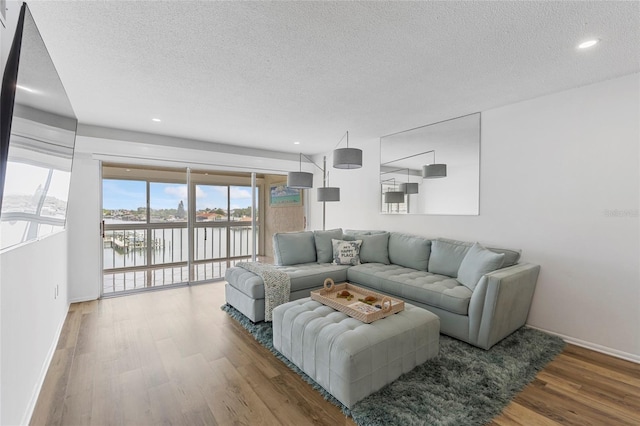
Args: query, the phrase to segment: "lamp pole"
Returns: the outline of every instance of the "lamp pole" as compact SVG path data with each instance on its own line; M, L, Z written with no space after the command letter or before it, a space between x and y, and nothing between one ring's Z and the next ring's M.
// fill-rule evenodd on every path
M323 175L323 187L326 187L326 156L323 156L323 169L322 167ZM326 210L326 203L327 202L323 201L323 208L322 206L323 211L322 216L323 214L323 231L325 230L326 224L325 226Z

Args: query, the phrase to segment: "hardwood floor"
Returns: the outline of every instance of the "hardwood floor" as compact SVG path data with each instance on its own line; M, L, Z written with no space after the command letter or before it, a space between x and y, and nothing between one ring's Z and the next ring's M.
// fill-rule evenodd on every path
M224 284L216 283L75 304L71 307L31 421L32 425L225 425L229 424L266 425L354 425L353 421L328 402L258 343L240 326L219 308L224 302ZM551 425L555 424L598 425L640 425L640 365L624 361L574 346L569 346L490 424L495 425Z

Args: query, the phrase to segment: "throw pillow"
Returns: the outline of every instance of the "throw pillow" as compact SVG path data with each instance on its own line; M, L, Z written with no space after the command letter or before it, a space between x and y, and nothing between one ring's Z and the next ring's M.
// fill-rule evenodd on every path
M360 261L363 263L375 263L390 264L388 252L389 237L389 233L365 235L360 236L362 243L360 251Z
M462 261L459 267L457 281L473 291L482 276L498 269L502 266L505 256L504 252L499 254L485 248L476 242L469 250Z
M314 231L315 244L317 256L317 263L328 263L332 262L333 258L332 239L343 239L343 233L341 228L332 230L320 231L318 230Z
M440 238L432 241L431 248L431 254L428 263L428 271L432 273L456 278L461 264L472 244L465 242Z
M348 241L332 239L333 253L333 264L340 265L360 265L360 258L359 256L362 240Z

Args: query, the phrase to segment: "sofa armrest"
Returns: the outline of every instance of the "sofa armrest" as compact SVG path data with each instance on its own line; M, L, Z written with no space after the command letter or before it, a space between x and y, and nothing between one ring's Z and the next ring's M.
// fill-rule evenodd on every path
M472 294L469 309L469 342L484 349L488 349L495 344L525 324L527 319L540 269L539 265L525 263L516 265L489 273L483 276Z

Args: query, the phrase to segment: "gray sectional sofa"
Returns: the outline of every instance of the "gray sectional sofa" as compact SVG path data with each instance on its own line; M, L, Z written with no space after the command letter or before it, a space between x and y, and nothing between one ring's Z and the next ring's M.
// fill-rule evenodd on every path
M400 298L411 304L427 309L440 317L441 332L486 350L525 324L531 303L540 267L534 264L518 263L521 251L501 248L485 248L478 244L440 238L432 239L397 232L341 230L342 229L274 234L274 265L289 276L291 284L290 301L309 296L310 290L322 287L324 280L330 277L337 283L345 281ZM238 266L226 271L226 301L254 322L264 321L264 285L261 277ZM333 264L334 257L332 240L361 241L359 259L349 264Z

